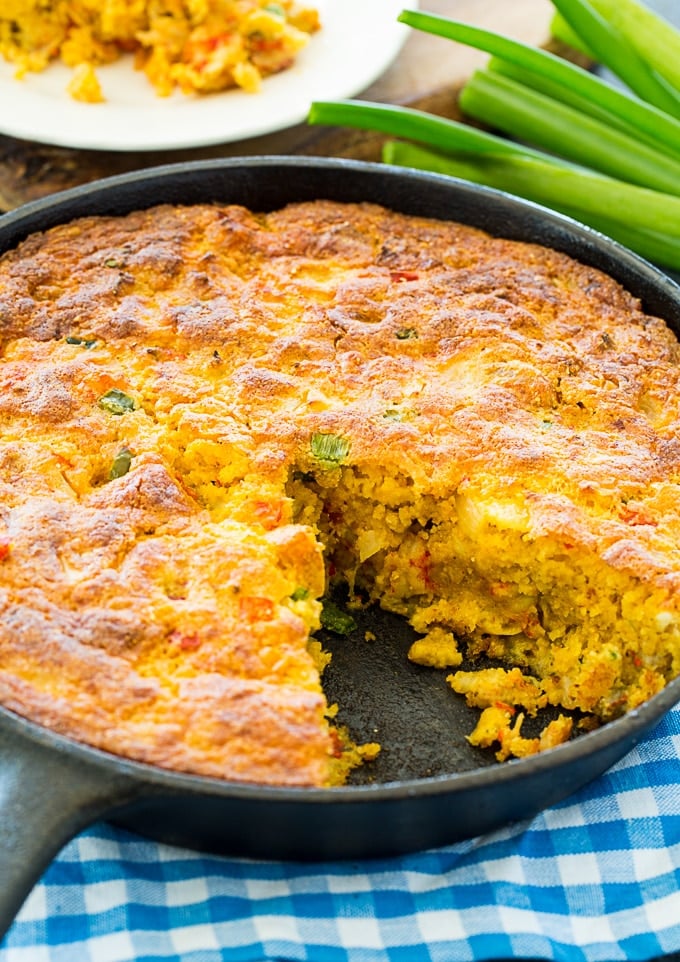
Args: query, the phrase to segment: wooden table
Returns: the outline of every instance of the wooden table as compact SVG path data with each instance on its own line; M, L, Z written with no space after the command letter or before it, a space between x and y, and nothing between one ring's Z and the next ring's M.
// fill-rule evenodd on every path
M6 210L61 189L113 174L164 163L214 157L265 154L298 154L379 159L380 137L365 132L314 127L303 124L285 130L236 143L179 151L131 152L127 153L69 149L40 144L38 130L34 142L0 136L0 210ZM486 62L486 54L412 29L396 60L378 81L360 95L362 99L412 105L443 116L457 116L457 94L462 83L475 67ZM549 23L554 8L548 0L421 0L420 8L499 31L532 44L545 45L549 42Z

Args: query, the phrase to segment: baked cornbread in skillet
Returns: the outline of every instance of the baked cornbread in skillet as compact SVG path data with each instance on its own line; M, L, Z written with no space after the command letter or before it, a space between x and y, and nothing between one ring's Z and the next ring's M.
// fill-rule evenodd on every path
M412 646L412 659L448 670L451 686L483 710L472 740L495 748L500 758L531 753L570 737L572 717L561 716L535 738L522 737L521 718L550 705L603 721L629 711L679 672L678 344L671 332L610 278L553 250L494 238L468 226L396 214L374 205L316 201L261 215L236 206L162 206L124 216L86 218L32 237L0 260L1 329L0 458L2 485L0 695L2 703L42 724L113 752L172 768L268 784L325 785L342 748L328 721L313 636L326 583L334 577L408 619L423 637ZM485 667L461 672L462 654Z

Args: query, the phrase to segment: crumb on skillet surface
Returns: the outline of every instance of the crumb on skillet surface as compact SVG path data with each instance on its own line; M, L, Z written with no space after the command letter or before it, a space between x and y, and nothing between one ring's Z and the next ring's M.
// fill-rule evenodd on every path
M34 235L0 259L0 696L2 704L55 730L107 750L170 768L259 783L308 786L335 783L376 746L354 746L335 728L319 682L325 657L314 640L327 581L337 578L410 621L419 634L411 659L444 669L452 688L481 710L471 741L507 758L540 751L570 737L574 709L595 725L634 709L680 671L680 535L678 343L668 328L609 277L543 246L497 239L463 225L405 216L374 205L317 201L261 215L236 206L163 206L121 217L90 217ZM566 710L535 738L523 737L521 720L549 705ZM462 656L489 665L479 670L460 670Z

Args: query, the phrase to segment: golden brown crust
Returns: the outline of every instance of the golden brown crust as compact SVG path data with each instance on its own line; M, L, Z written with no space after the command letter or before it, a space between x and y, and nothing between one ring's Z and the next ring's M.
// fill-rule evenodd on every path
M384 512L411 511L403 527L445 523L442 503L513 505L512 528L535 546L551 542L659 591L666 619L678 616L680 497L679 345L671 333L612 279L553 250L494 238L466 226L398 215L376 206L317 201L262 215L234 206L159 207L118 218L87 218L32 237L0 260L0 442L2 618L0 697L11 708L98 746L164 765L226 777L291 784L323 784L331 745L323 721L324 701L305 640L316 624L324 575L313 513L305 527L291 498L291 478L314 475L329 512L339 468L347 467ZM410 558L410 599L443 592L444 579L421 558ZM520 622L528 639L541 633L536 605ZM341 525L326 521L330 543L343 552ZM382 549L360 546L361 558L386 558ZM106 405L112 391L124 398L122 411ZM402 493L388 491L388 478L403 479Z

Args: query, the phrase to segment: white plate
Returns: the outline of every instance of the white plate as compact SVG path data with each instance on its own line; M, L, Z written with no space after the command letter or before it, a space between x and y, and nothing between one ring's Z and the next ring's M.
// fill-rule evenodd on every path
M130 57L96 70L107 102L96 104L77 103L65 91L72 72L59 63L17 82L12 66L0 59L0 131L19 138L77 148L128 151L177 149L237 141L279 130L304 121L312 100L353 97L372 84L394 60L409 30L395 19L406 4L399 0L310 0L320 13L323 28L313 36L290 69L265 79L259 92L252 95L239 90L201 96L188 96L178 92L167 98L157 97L145 76L134 70Z

